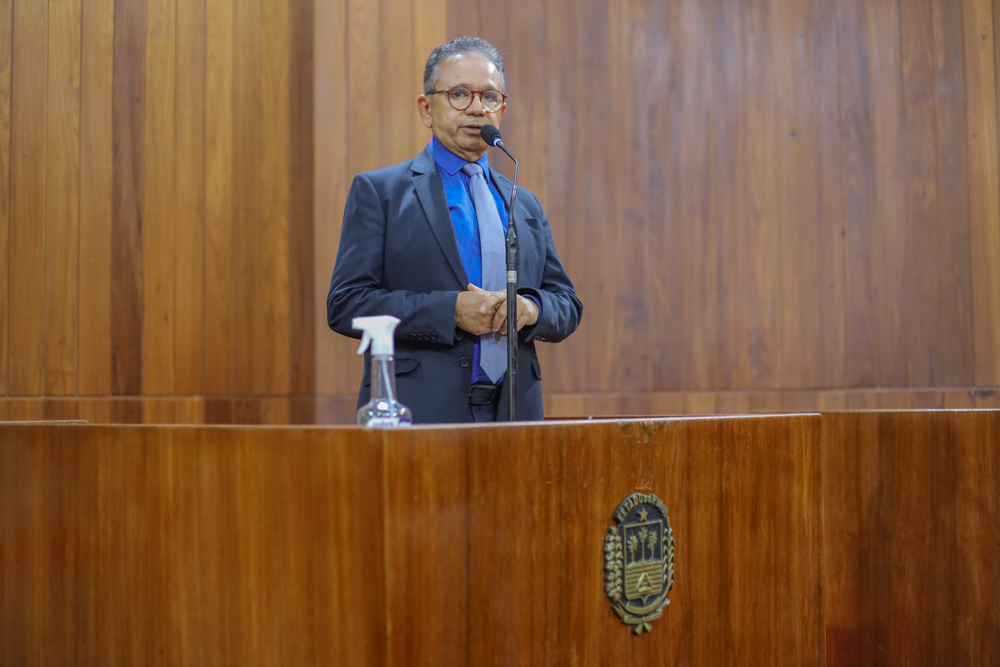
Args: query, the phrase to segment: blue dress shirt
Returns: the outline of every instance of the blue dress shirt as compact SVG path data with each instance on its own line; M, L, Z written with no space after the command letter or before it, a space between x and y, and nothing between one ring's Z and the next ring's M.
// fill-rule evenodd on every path
M451 152L435 136L431 142L431 150L443 183L460 255L468 280L477 287L482 287L482 263L478 224L471 193L471 178L461 171L467 161ZM477 163L483 168L486 181L496 203L505 234L508 226L508 218L505 203L491 179L488 159L485 154ZM473 353L472 368L472 382L484 381L490 382L480 365L480 343L477 335ZM502 377L498 384L502 383Z

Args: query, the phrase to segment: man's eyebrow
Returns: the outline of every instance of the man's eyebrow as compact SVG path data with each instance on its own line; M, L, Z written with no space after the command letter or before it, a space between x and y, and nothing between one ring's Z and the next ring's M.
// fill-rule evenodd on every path
M443 90L449 90L453 88L459 87L463 87L479 91L471 84L465 83L457 83L451 85ZM486 88L482 90L495 90L500 92L500 88L494 86L491 84Z

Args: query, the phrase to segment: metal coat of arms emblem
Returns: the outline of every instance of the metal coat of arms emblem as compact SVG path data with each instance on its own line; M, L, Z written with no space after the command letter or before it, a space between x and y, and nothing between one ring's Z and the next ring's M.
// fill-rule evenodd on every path
M609 527L605 542L605 591L622 623L631 624L633 632L637 634L651 630L650 623L662 616L665 605L670 604L666 594L672 589L674 578L674 542L665 504L653 494L633 494L622 502L613 515L618 525Z

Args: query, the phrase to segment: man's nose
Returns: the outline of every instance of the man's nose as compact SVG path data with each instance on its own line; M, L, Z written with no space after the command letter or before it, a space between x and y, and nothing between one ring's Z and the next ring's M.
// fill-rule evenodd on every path
M472 93L473 99L466 111L473 115L485 115L485 110L482 101L482 93Z

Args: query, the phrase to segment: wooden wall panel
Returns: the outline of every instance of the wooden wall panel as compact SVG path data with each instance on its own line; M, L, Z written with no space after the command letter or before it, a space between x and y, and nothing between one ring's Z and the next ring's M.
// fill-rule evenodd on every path
M650 299L650 285L661 281L646 279L660 273L662 263L652 261L651 227L662 218L659 210L653 208L651 178L629 178L628 172L610 169L606 175L606 202L609 207L608 244L593 246L595 264L603 258L609 273L607 289L623 297L609 300L601 325L610 326L607 336L602 332L600 338L617 340L625 348L640 352L623 357L614 357L604 350L593 360L600 363L598 377L607 378L609 385L629 391L647 391L653 387L650 362L650 311L646 306ZM655 163L651 146L660 144L644 141L654 126L638 81L650 81L658 70L663 70L667 59L663 49L650 47L663 41L654 31L650 30L652 6L630 0L608 5L608 24L620 27L610 32L607 47L611 60L610 117L625 119L626 130L620 139L630 150L633 166L638 175L649 174ZM651 102L658 108L665 103L667 86L656 86L658 94ZM619 138L608 134L609 141L604 147L609 157L614 154ZM669 336L672 332L669 326L663 333ZM670 308L670 301L664 301L664 308Z
M966 108L968 104L964 69L963 10L960 3L934 0L936 81L935 100L938 166L937 184L943 213L936 220L936 252L931 261L938 267L939 295L937 300L933 350L933 376L923 386L957 386L974 384L974 351L970 286L973 280L970 263L968 161ZM939 346L938 341L949 341L947 345Z
M498 43L508 62L509 88L559 90L581 102L552 106L544 135L513 101L504 125L508 146L536 152L535 141L548 141L548 158L523 162L522 182L540 185L559 248L585 304L593 305L579 332L563 344L542 350L546 390L559 395L711 390L744 392L892 388L917 392L975 387L979 352L997 318L989 306L993 282L973 279L1000 258L987 237L995 227L972 220L996 214L995 191L989 159L997 144L993 134L978 147L971 122L982 117L995 135L996 109L973 111L997 97L993 65L974 93L966 81L985 59L969 53L970 16L993 17L989 3L860 3L853 0L685 3L630 2L589 5L580 10L551 1L545 38L533 43L507 29L509 18L483 25L481 4L449 4L448 37L479 31ZM991 26L985 26L976 46L995 56ZM504 16L516 16L531 3L510 0ZM534 55L533 68L516 67L526 53Z
M549 112L543 122L547 127L546 165L550 174L567 174L576 160L584 159L581 143L575 140L576 134L589 131L582 125L582 115L574 115L573 123L559 121L568 117L564 108L566 94L561 91L575 89L576 82L572 76L579 49L574 40L579 33L580 15L569 0L548 0L545 4L544 25L564 24L566 29L546 31L546 37L535 47L535 51L544 53L545 62L553 77L539 83L546 91ZM583 246L580 235L572 233L574 221L582 219L578 201L583 197L575 198L569 179L555 177L548 180L546 206L562 211L563 215L550 217L550 227L561 256L582 254ZM546 368L560 367L561 373L543 373L547 386L556 392L567 391L574 386L586 385L587 364L574 363L571 350L563 346L544 347L538 350L540 361ZM450 3L448 9L448 39L465 33L477 34L479 17L462 15L472 3ZM514 105L505 117L504 132L514 135L510 141L516 142L516 134L525 123L518 118L518 106ZM504 68L508 86L525 86L524 82L514 83L517 78L511 68ZM528 175L534 169L526 168L522 175L526 182L536 177ZM573 278L577 282L588 279L584 274ZM494 165L499 158L495 153L490 158ZM581 336L588 336L586 330L580 330Z
M168 395L174 392L174 325L175 221L177 217L175 181L176 35L176 0L147 0L146 4L143 142L142 152L144 183L141 236L143 277L142 312L142 393L146 395Z
M48 67L48 4L29 0L17 0L14 7L13 24L11 114L11 169L9 251L9 342L7 350L9 373L8 393L17 396L39 396L44 392L45 296L44 239L46 102Z
M847 386L848 352L846 341L846 293L844 267L845 230L842 223L846 215L842 183L843 173L840 140L838 87L832 83L840 80L839 61L839 45L835 28L837 24L836 5L832 0L823 0L814 6L815 10L811 17L807 41L812 44L810 65L812 100L818 119L812 141L816 141L817 163L812 174L816 182L817 194L814 211L807 211L803 217L806 222L813 220L816 227L816 288L812 293L819 306L818 324L820 333L819 342L814 349L819 359L819 376L803 385L826 388ZM808 246L797 252L809 252ZM802 279L789 275L790 280Z
M670 294L669 301L680 307L650 309L653 331L670 331L675 343L660 343L660 335L652 335L653 378L662 379L664 388L707 389L716 385L714 357L719 345L719 257L713 250L718 242L718 227L708 221L716 204L711 195L710 177L713 167L713 139L704 129L706 122L711 122L711 101L714 88L711 29L713 4L686 0L679 4L676 15L666 17L669 33L675 34L676 56L668 60L670 67L669 79L655 78L661 85L670 86L669 103L656 106L652 132L673 113L677 129L665 133L674 138L676 159L656 150L653 158L669 166L660 168L674 187L652 189L651 193L666 218L662 223L675 231L669 235L652 233L651 245L655 256L663 258L663 269L656 273L653 295ZM677 363L677 348L688 351L680 355L681 363Z
M79 290L66 288L79 282L80 135L81 110L80 87L81 45L81 0L69 2L50 3L48 15L48 60L45 163L45 216L44 220L45 306L44 338L45 342L44 393L48 395L74 395L78 393L78 368Z
M328 294L339 241L343 211L352 175L348 166L348 96L343 94L348 85L347 0L332 0L316 4L316 21L314 34L316 61L315 120L315 196L313 208L315 218L314 267L315 303L324 304L314 319L314 332L316 355L316 392L320 395L350 395L360 384L360 364L350 357L353 340L331 334L325 313L325 298Z
M142 201L144 179L143 140L145 53L145 4L121 0L115 0L113 106L113 188L111 273L113 277L111 285L112 393L116 395L140 395L142 390L143 254L141 237Z
M274 0L238 5L227 0L98 0L34 3L6 0L0 12L13 20L2 21L0 73L2 215L0 219L0 272L4 277L0 307L0 397L43 397L45 409L62 410L62 397L93 397L96 418L161 421L178 418L177 404L196 405L206 395L247 398L255 406L274 396L276 409L265 410L264 420L295 420L314 413L315 366L313 228L313 0ZM187 410L185 420L204 413Z
M80 161L79 266L79 308L81 323L79 330L79 394L84 395L107 395L111 393L112 363L111 309L112 275L111 267L113 192L113 122L112 102L114 54L114 0L88 0L83 3L82 26Z
M414 16L417 6L410 0L385 0L381 5L379 39L384 40L378 63L380 73L377 78L394 83L381 91L380 108L385 111L373 115L380 126L377 133L379 141L378 154L389 160L384 164L391 164L411 157L418 126L414 123L416 99L421 92L422 71L416 74L414 64L414 45L415 37ZM370 86L373 82L369 80L364 83Z
M172 320L174 327L174 348L173 365L174 393L181 395L199 395L205 393L206 342L205 338L206 214L207 170L207 49L207 6L203 0L176 0L175 75L175 145L174 174L175 202L173 228L175 252L173 274L174 313Z
M316 390L316 323L326 322L321 305L326 292L316 288L315 250L316 236L314 205L316 189L313 175L316 168L314 108L316 75L314 39L316 6L310 2L297 2L290 5L288 82L289 130L288 242L289 246L288 271L289 384L287 392L294 395L312 397Z
M937 149L935 132L934 59L933 43L934 27L929 0L921 0L911 3L901 3L900 10L904 114L904 126L907 137L905 185L906 191L906 220L904 277L907 290L902 305L906 319L915 326L907 337L905 351L908 384L926 385L930 383L932 361L927 353L936 316L934 309L938 294L938 287L932 276L921 270L924 263L934 251L936 238L935 221L940 212L936 174Z
M745 288L740 271L740 262L745 256L741 241L746 241L740 230L746 203L746 181L740 177L742 165L746 164L746 126L743 118L738 115L746 93L742 65L743 47L741 31L743 4L720 2L714 7L712 33L713 55L713 126L708 129L713 136L712 173L710 177L711 197L715 205L706 222L717 226L719 239L730 239L731 243L721 243L713 250L718 254L719 290L719 346L713 350L700 350L695 353L706 354L716 367L716 386L746 387L749 377L747 356L743 352L749 333L740 328L742 311L737 307Z
M777 273L780 302L785 306L778 309L780 343L776 352L778 377L781 386L801 386L816 384L819 377L820 355L812 351L818 349L820 338L819 315L821 308L815 296L819 284L816 265L817 247L816 203L818 183L811 175L817 168L817 117L814 98L811 94L813 64L817 56L812 40L789 39L788 35L811 34L811 16L818 11L819 3L791 3L775 10L772 16L778 37L773 44L775 101L777 105L778 171L786 176L778 182L778 219L781 262ZM694 315L699 311L699 300L686 298L685 308ZM702 369L708 365L703 356L684 355L697 361ZM697 124L692 124L685 137L697 133ZM686 260L693 268L699 261L693 257ZM694 386L703 389L709 386L703 381ZM697 217L690 227L698 228ZM799 340L799 345L785 343Z
M779 386L778 350L782 344L777 318L779 274L775 271L761 268L777 266L780 258L777 187L779 174L776 168L760 169L757 165L777 163L778 139L774 75L773 43L779 40L773 29L773 14L779 11L778 2L764 2L747 6L743 29L744 50L743 65L747 96L747 161L743 169L747 177L747 209L742 215L745 227L745 255L738 260L746 278L739 281L747 290L742 302L746 320L742 327L748 333L744 344L750 351L748 374L744 386L766 388Z
M289 263L290 259L289 232L290 150L290 99L289 95L290 39L289 7L287 3L263 2L260 9L261 36L260 111L262 130L261 136L260 211L257 223L262 225L258 277L261 281L254 292L261 298L255 306L256 324L254 329L256 353L268 362L262 380L254 385L256 394L286 394L290 392L291 328L308 323L293 323L289 316Z
M233 0L205 0L207 30L206 49L206 202L204 306L205 310L205 392L209 395L228 394L234 391L234 368L237 362L233 343L236 333L231 323L236 310L233 301L235 279L232 237L233 233L233 176L234 172L233 149L234 136L233 117L234 102L233 93L234 31Z
M878 259L877 306L880 316L876 320L878 379L881 386L904 386L908 384L906 364L905 312L902 307L906 283L904 272L906 225L905 211L906 195L904 180L906 140L901 70L900 26L897 3L879 2L868 5L868 38L871 80L879 83L871 87L871 118L873 149L874 226L872 232L873 256Z
M1000 6L981 0L971 0L964 3L965 68L968 98L969 213L972 273L979 278L973 282L975 381L980 384L998 384L1000 376L1000 258L1000 171L998 153L1000 149L1000 84L997 77L1000 67Z
M257 392L263 388L268 351L257 347L262 336L259 327L263 303L255 292L263 286L255 270L257 262L265 252L260 203L262 182L261 165L256 157L261 147L261 96L259 75L262 63L260 36L260 8L262 0L233 3L233 68L231 73L233 90L232 117L233 127L233 195L232 248L234 288L230 296L233 302L230 322L235 325L230 341L235 357L233 371L234 393Z
M603 304L608 315L593 322L592 326L581 331L593 355L586 368L586 384L596 390L607 390L614 385L616 360L614 346L602 345L601 341L613 340L620 324L615 318L619 307L614 297L619 296L617 276L618 265L610 259L622 250L617 228L620 220L614 207L611 179L613 172L609 163L610 134L604 131L621 101L614 93L629 95L628 87L614 87L615 77L621 73L620 62L612 50L612 35L609 27L624 28L623 24L614 22L609 3L586 3L577 9L578 30L571 31L573 50L569 54L575 64L566 72L568 80L557 83L558 87L586 87L594 80L602 81L607 87L605 95L596 96L573 116L577 132L594 137L594 141L576 146L575 159L588 164L588 187L579 189L571 188L573 200L572 219L581 220L591 215L606 222L585 235L573 234L567 251L580 258L588 268L587 274L577 277L594 302ZM631 159L641 161L642 155L630 152ZM566 140L573 142L576 138L571 134Z
M13 0L1 0L0 5L0 274L9 286L10 248L11 146L11 69L13 42ZM0 289L0 395L7 395L9 367L8 340L9 336L8 309L10 294L9 290Z
M560 346L540 346L546 391L569 402L593 392L592 406L632 405L606 396L653 395L639 405L750 406L741 396L840 391L904 391L915 404L1000 386L1000 119L996 1L799 0L571 3L565 0L485 2L313 0L75 0L71 3L0 0L0 86L0 397L122 397L236 401L308 397L311 406L349 403L362 373L354 342L329 333L323 313L347 189L354 173L408 159L430 139L414 112L424 60L434 45L461 34L481 34L496 42L506 59L510 103L504 138L522 161L521 182L543 198L559 252L587 308L581 330ZM495 168L511 174L509 160L491 153Z
M875 306L874 287L875 270L871 233L873 225L874 204L871 184L873 180L872 150L872 127L869 121L869 44L867 38L866 3L858 0L840 0L836 3L838 68L839 122L842 129L841 142L841 194L844 216L841 229L845 240L843 249L845 254L844 292L847 312L872 312ZM872 386L877 384L875 339L874 332L875 318L849 317L845 325L846 348L852 352L845 360L845 383L849 386Z

